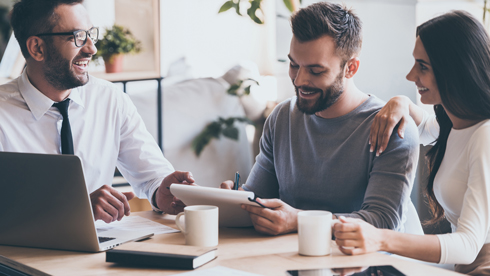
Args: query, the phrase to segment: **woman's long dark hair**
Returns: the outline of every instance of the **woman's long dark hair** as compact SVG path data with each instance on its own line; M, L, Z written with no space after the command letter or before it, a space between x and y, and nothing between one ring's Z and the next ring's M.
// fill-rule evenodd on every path
M417 28L417 34L420 38L429 57L433 70L443 106L439 105L434 106L437 121L440 127L440 132L435 144L427 153L430 170L426 191L433 216L429 223L436 223L444 217L444 210L435 197L433 187L435 177L445 154L448 136L452 128L452 123L447 115L446 110L460 119L475 120L482 120L490 118L490 40L483 26L473 17L469 13L461 11L453 11L425 22Z

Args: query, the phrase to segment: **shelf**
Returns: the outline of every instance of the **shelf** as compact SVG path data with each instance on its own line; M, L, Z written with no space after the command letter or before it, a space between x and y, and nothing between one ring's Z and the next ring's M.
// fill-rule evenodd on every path
M126 72L114 73L96 72L90 73L92 76L106 80L112 82L129 81L145 79L152 79L159 78L161 77L158 72L152 71L138 71L136 72Z

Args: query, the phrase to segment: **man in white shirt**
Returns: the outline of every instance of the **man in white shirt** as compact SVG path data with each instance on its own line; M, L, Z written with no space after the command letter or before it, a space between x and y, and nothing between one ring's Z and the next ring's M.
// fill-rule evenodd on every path
M110 186L116 166L132 186L137 196L148 199L155 210L173 214L182 211L183 203L176 200L167 188L172 183L194 183L191 172L176 172L146 129L142 120L128 96L108 82L89 76L87 70L91 58L97 51L94 45L98 35L98 29L92 25L87 12L82 5L83 0L22 0L14 6L11 15L11 24L23 54L26 59L26 68L20 77L0 87L0 151L41 153L52 154L74 154L80 157L90 195L95 219L100 219L108 223L117 220L130 213L128 201L135 196L132 192L124 193L119 192ZM63 103L68 110L64 111L58 105Z

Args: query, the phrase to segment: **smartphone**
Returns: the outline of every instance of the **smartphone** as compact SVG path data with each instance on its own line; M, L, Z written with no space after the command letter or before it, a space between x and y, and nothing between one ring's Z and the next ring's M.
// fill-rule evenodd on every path
M383 266L355 267L338 267L334 268L314 269L288 270L286 275L291 276L342 276L346 275L353 276L407 276L394 267L390 265L385 265Z

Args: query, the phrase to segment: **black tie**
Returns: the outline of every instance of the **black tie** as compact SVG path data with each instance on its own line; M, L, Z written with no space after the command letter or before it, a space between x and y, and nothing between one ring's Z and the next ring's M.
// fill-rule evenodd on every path
M61 114L63 118L62 126L61 131L61 142L62 154L74 154L72 134L68 116L68 110L70 99L68 98L61 102L55 103L52 105L57 108Z

